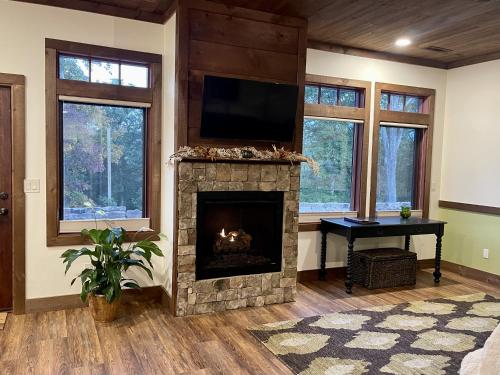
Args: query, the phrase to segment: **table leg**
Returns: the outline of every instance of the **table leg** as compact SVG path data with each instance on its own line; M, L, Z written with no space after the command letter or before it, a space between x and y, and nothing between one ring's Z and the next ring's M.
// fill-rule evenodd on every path
M347 264L347 269L345 285L346 287L346 291L347 295L352 293L353 279L352 270L353 264L354 242L355 239L348 239L348 243Z
M324 230L321 231L322 236L321 243L321 254L320 265L319 280L321 280L325 281L327 272L326 271L326 260L327 240L327 234L328 232Z
M439 283L440 282L441 274L440 270L441 260L442 235L436 235L436 243L435 264L435 270L433 274L435 283Z
M404 247L406 251L409 251L410 249L410 235L406 235L405 238L405 245Z

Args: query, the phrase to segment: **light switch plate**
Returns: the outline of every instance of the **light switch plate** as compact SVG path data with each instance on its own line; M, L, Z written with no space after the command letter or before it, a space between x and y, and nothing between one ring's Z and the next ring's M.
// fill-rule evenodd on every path
M38 179L25 179L24 182L24 192L27 193L39 193L40 191L40 180Z

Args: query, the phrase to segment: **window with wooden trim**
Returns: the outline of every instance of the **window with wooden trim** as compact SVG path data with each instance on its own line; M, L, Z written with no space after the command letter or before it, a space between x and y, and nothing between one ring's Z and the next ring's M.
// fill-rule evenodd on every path
M153 230L140 234L139 238L148 236L154 238L160 228L160 197L161 85L161 55L46 39L46 113L47 165L47 245L68 245L81 243L80 229L94 227L96 219L98 226L112 225L124 227L130 233L145 227Z
M380 104L375 110L372 155L371 205L370 210L371 215L385 211L399 211L402 206L421 211L424 217L428 217L430 180L430 167L431 161L434 100L435 94L434 90L405 86L377 83L375 91L375 102Z
M380 102L380 109L382 110L402 112L417 113L424 113L424 108L425 98L420 96L397 93L386 92L382 92Z
M320 165L319 175L315 175L309 168L303 167L301 173L300 206L300 213L304 216L320 214L324 216L330 213L356 213L360 216L365 216L366 186L366 167L368 135L364 128L369 124L369 110L364 103L369 103L370 83L368 82L312 75L306 75L305 102L305 111L303 135L303 153L315 159Z
M363 90L358 88L337 86L333 85L306 84L305 89L305 103L310 104L317 104L334 106L361 107L363 103Z
M149 68L147 64L134 64L98 58L93 58L89 56L77 56L62 53L58 55L58 77L59 79L118 85L123 86L149 88Z

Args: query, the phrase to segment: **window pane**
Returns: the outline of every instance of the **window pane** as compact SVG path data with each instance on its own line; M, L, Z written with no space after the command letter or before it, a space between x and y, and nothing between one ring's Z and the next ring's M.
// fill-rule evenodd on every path
M306 85L305 88L305 103L312 104L318 104L319 87L317 86Z
M129 86L147 88L148 86L149 71L148 67L144 66L131 65L121 64L121 85L125 86Z
M101 83L119 85L119 64L105 61L91 60L91 81L97 83Z
M303 153L319 162L320 172L317 176L313 174L310 168L303 166L301 170L300 212L323 212L346 211L351 210L352 179L353 149L355 124L350 122L338 121L326 119L316 119L304 118L304 128Z
M84 206L86 202L91 202L105 214L96 217L110 219L137 218L143 217L144 167L144 143L145 113L143 109L123 107L62 102L63 164L63 220L81 220L94 218L93 210Z
M356 92L355 90L340 89L339 92L339 105L342 106L357 107Z
M320 102L321 104L332 105L337 105L337 89L328 87L321 87L321 93Z
M412 206L414 190L416 141L417 131L419 131L415 129L390 127L380 126L379 150L377 180L377 198L376 209L381 211L388 210L400 210L401 206Z
M89 81L89 59L61 55L59 58L59 78L62 79L84 81Z
M404 107L404 97L403 95L391 94L390 97L390 106L389 110L392 111L403 111Z
M405 112L412 112L416 113L421 112L421 106L422 100L420 97L410 96L406 96L405 101Z
M387 93L382 93L381 98L380 105L380 109L383 110L388 110L389 98L389 94Z

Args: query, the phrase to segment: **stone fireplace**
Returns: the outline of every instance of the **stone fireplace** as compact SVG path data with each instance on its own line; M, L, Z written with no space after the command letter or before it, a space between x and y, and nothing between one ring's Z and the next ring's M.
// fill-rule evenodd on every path
M245 161L204 162L183 160L178 167L178 239L176 316L182 316L215 312L239 308L294 301L296 293L298 220L298 198L300 164Z

